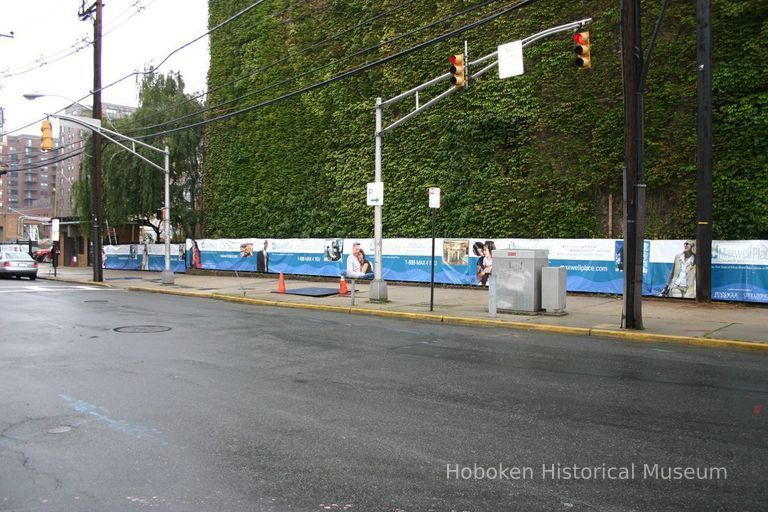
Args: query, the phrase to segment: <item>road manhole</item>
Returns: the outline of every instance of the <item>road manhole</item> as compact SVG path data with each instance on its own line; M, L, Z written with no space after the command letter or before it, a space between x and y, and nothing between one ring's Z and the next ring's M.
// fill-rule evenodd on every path
M47 433L52 434L61 434L69 432L73 429L69 426L60 426L58 427L52 428L47 430Z
M150 325L136 325L132 326L125 326L112 329L116 332L125 333L137 333L141 334L152 333L156 333L169 331L172 329L166 326Z

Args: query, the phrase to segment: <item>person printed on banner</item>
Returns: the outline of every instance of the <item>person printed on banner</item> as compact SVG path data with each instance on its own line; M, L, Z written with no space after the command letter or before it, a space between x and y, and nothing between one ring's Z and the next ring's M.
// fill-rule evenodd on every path
M479 256L475 264L476 269L477 284L481 286L485 283L482 282L482 272L484 268L484 243L478 241L473 244L472 249L475 256Z
M145 271L149 270L149 263L148 244L144 242L142 251L141 270Z
M495 242L488 240L483 245L483 255L480 259L477 266L477 276L478 284L486 287L488 283L488 279L492 272L492 253L495 248Z
M364 251L361 248L358 253L358 260L360 264L360 273L364 275L361 277L370 278L374 277L373 267L371 263L366 259Z
M352 253L348 256L346 264L346 276L352 278L360 278L365 277L365 273L362 270L361 262L359 258L359 254L361 251L361 245L358 241L352 244Z
M192 250L192 267L196 269L201 269L201 259L200 250L197 241L193 239Z
M269 263L268 244L268 240L264 240L263 249L256 252L256 262L257 272L264 273L270 272L268 271Z
M683 248L683 252L675 256L673 267L661 295L664 297L685 298L696 298L696 266L695 241L691 240L685 240Z

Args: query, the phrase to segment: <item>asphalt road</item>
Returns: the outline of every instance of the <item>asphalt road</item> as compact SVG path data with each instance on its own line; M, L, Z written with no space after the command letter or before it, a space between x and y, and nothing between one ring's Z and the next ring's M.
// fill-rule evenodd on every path
M480 329L292 309L255 307L218 301L102 289L51 282L0 280L0 510L83 511L411 511L763 511L768 507L768 358L762 354L491 329Z

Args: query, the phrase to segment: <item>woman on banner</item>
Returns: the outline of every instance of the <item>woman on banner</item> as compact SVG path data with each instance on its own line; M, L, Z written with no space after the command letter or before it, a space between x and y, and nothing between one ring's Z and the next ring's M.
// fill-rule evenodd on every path
M363 278L373 278L374 274L372 264L365 257L364 250L360 249L357 256L358 260L360 263L360 273L364 274Z
M696 266L695 241L691 240L685 240L683 248L683 252L675 256L672 269L662 292L662 296L666 297L683 298L696 298Z
M492 271L492 253L495 248L495 243L489 240L482 244L482 255L479 259L477 265L477 277L478 285L483 286L487 286L488 279ZM479 244L481 242L477 242L475 245Z
M477 241L473 244L472 248L474 255L478 257L475 266L475 270L477 281L477 285L481 286L483 285L482 278L484 266L484 246L483 242Z
M192 250L192 267L196 269L201 269L201 261L200 252L197 241L193 239Z

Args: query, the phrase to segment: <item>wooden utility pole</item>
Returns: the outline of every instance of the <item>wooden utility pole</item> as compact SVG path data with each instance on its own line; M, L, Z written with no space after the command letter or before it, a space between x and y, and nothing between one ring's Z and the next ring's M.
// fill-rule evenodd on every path
M698 68L697 88L698 104L697 129L698 136L697 165L698 169L697 178L696 283L696 301L702 303L711 302L711 266L713 177L712 166L712 56L711 0L697 0L697 14L698 36L697 40Z
M102 256L101 217L102 210L101 197L101 135L95 130L93 136L93 144L94 148L92 174L92 214L93 282L103 282ZM94 79L92 117L101 120L101 52L102 30L102 5L101 0L97 0L94 4L86 10L84 1L79 14L82 19L94 18Z
M622 326L628 329L642 329L642 276L645 208L645 187L643 175L643 98L640 82L643 62L641 41L640 18L640 0L622 0L621 9L621 37L624 93L625 135L625 165L623 185L624 203L624 288Z

